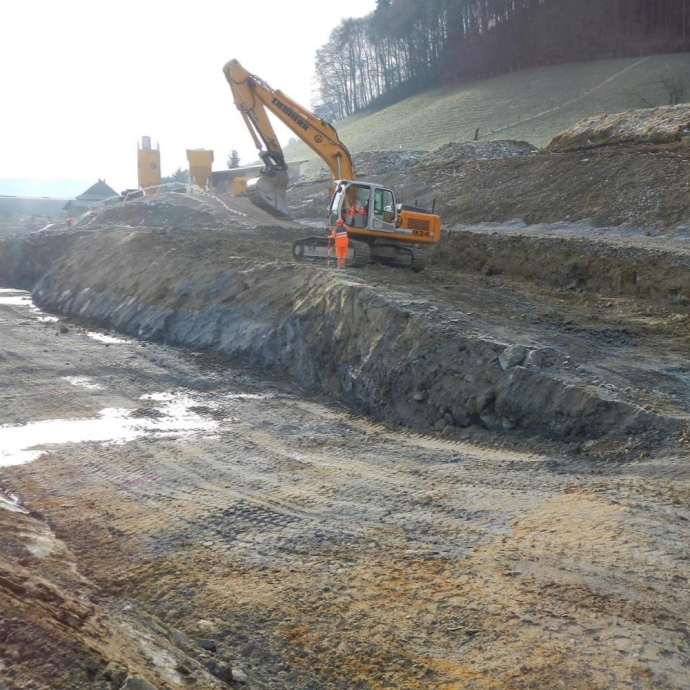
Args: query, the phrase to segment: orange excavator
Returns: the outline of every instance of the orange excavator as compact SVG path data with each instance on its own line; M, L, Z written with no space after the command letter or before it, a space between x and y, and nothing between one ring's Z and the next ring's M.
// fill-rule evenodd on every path
M362 266L372 261L422 271L425 265L426 255L422 247L439 241L441 229L440 216L412 205L396 204L393 191L378 184L358 180L351 155L339 138L335 128L243 68L237 60L232 60L224 66L224 74L231 88L235 103L251 134L264 165L259 176L247 181L247 195L254 204L278 218L290 218L286 197L288 182L287 162L268 116L269 112L282 122L327 163L332 175L331 199L327 209L326 226L333 228L340 217L347 223L350 246L347 265ZM324 261L328 255L328 237L307 237L293 243L293 256L298 261Z

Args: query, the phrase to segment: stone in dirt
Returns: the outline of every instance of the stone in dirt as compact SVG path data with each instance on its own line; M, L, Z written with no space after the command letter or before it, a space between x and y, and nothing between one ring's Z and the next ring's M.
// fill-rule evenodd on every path
M218 662L213 657L205 662L205 666L210 673L219 679L225 682L229 682L233 680L233 670L231 664L223 662Z
M113 685L119 688L125 681L127 677L127 670L112 660L103 670L103 677L112 681Z
M515 366L521 365L525 359L528 349L521 345L516 344L507 347L499 357L499 363L504 371Z
M157 690L157 688L140 675L136 674L132 676L128 676L124 683L119 690Z
M232 670L232 680L236 683L242 684L246 684L248 680L247 675L243 671L239 670Z
M195 640L196 645L203 649L211 652L215 654L217 651L217 641L213 640L201 638Z
M189 638L182 631L176 630L172 633L172 641L179 647L184 650L188 649L190 645Z

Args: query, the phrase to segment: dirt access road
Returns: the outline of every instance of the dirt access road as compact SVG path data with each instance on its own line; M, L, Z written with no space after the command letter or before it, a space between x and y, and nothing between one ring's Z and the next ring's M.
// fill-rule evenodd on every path
M142 675L159 688L223 686L208 669L240 688L686 688L689 680L688 532L690 472L682 450L658 451L648 458L624 463L578 459L514 444L508 449L487 434L450 441L393 430L310 398L279 382L266 382L202 356L124 338L99 340L76 323L43 321L22 295L4 291L0 298L1 485L24 502L0 501L3 546L0 552L0 684L7 688L119 688L128 673ZM192 642L203 637L215 654Z

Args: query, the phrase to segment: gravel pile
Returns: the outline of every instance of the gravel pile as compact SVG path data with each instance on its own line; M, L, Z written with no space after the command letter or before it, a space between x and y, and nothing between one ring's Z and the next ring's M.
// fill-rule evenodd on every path
M415 166L428 152L420 150L395 150L393 151L382 151L362 152L354 155L354 163L359 176L386 174L393 172L398 172L403 171Z
M472 160L486 160L529 155L536 153L538 149L526 141L504 140L493 141L452 143L446 144L420 158L417 166L422 167L461 165Z
M172 228L190 230L197 230L227 227L231 224L234 229L249 229L242 221L242 215L232 211L221 201L209 195L191 195L175 193L159 193L155 195L143 197L113 205L99 211L85 214L74 224L81 229L87 229L106 226L126 225L134 227L145 226L151 228Z

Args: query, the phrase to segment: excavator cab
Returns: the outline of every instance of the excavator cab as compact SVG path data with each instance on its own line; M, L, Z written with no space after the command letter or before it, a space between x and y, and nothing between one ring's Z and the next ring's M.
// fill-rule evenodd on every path
M394 194L391 190L369 183L357 181L340 180L335 182L335 188L329 208L329 224L333 227L340 217L346 225L356 230L368 230L380 233L391 233L395 231L397 222L397 213Z

